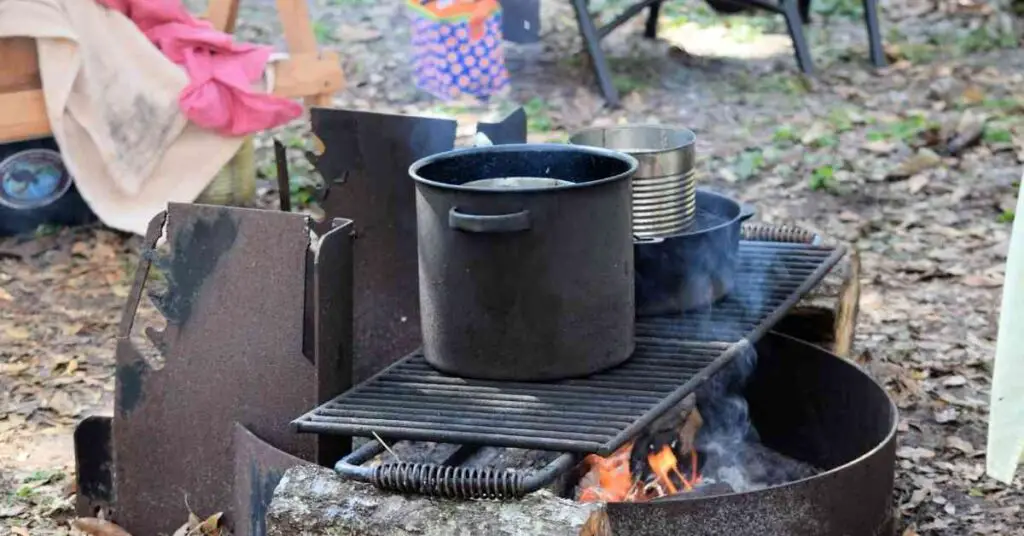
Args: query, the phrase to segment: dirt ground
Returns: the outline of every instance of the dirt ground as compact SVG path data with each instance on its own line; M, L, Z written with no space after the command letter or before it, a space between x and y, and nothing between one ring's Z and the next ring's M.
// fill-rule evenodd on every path
M529 113L531 140L564 140L568 131L594 124L657 122L685 125L697 132L701 184L757 204L760 220L801 225L853 243L863 255L863 291L855 358L891 392L901 411L896 501L902 534L1024 534L1022 481L1006 487L984 476L986 419L1000 296L1016 190L1024 157L1024 67L1012 2L976 3L971 0L882 0L881 13L890 66L879 71L869 69L859 1L818 2L810 31L817 73L812 80L798 75L781 18L765 14L717 17L699 0L672 1L664 8L660 41L640 39L641 19L611 34L606 44L623 98L621 110L605 110L585 61L568 2L546 2L542 44L509 47L513 84L510 94L489 106L439 103L416 91L411 82L408 24L404 3L363 0L313 0L317 40L343 54L349 88L336 99L339 106L387 112L456 116L467 133L480 116L521 103ZM138 239L95 227L70 230L40 229L35 236L0 243L0 527L12 534L67 534L73 496L71 426L84 415L112 410L114 333L137 258ZM282 44L271 1L243 1L239 34L246 40ZM293 152L293 191L304 201L316 180L301 155L306 127L300 121L271 133L287 140ZM268 133L258 140L261 173L273 179ZM616 8L622 0L592 1L593 8Z

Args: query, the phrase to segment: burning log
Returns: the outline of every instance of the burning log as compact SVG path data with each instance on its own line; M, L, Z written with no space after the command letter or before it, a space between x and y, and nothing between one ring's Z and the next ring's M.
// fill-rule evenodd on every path
M857 319L860 293L860 264L859 253L853 245L848 245L848 252L826 276L823 282L801 299L798 303L774 329L780 332L819 346L843 357L849 357L852 347Z
M583 473L577 488L577 499L583 503L602 502L640 502L678 493L692 491L701 482L700 467L702 460L696 449L696 436L704 421L696 407L695 395L690 395L662 417L651 424L645 432L607 457L588 455L580 466Z
M490 536L531 536L540 534L555 536L612 536L603 504L583 504L560 498L545 490L534 493L520 500L500 501L470 501L408 496L381 491L371 485L344 480L330 469L314 466L299 466L286 472L275 492L267 514L267 535L272 536L323 536L341 534L353 536L446 536L457 534L486 534Z

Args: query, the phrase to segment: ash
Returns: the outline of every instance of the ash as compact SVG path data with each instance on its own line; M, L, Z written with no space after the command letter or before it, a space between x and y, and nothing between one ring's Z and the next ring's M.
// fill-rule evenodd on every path
M733 492L753 491L814 476L820 472L817 468L779 453L757 442L750 442L739 446L738 451L729 464L721 464L719 459L710 458L704 469L702 485L726 484Z
M820 470L807 463L796 460L773 450L761 443L757 432L750 419L748 403L742 392L755 368L757 359L756 351L750 349L712 377L697 393L697 405L705 422L696 440L697 449L706 455L706 461L701 471L704 485L727 485L734 492L753 491L806 478L818 474Z

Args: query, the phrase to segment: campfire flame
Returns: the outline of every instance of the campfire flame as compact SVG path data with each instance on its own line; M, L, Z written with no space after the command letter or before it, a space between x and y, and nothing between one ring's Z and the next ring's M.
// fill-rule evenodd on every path
M579 482L577 498L580 502L642 502L675 494L691 492L702 483L701 468L701 459L695 447L697 434L703 423L700 413L693 405L694 399L685 399L680 403L684 409L680 412L671 414L667 420L658 421L636 439L626 444L607 457L592 454L585 457L581 465L583 475Z
M675 494L680 492L672 480L671 475L677 476L680 481L684 491L692 491L695 485L699 483L701 479L697 465L697 453L691 450L689 457L691 461L691 469L692 481L679 471L677 458L669 446L665 445L656 453L648 455L647 460L649 466L656 476L658 485L664 490L668 490L668 494Z
M642 502L661 497L692 491L702 480L699 470L697 452L691 449L687 455L688 461L681 471L678 458L670 445L665 445L646 456L646 464L651 474L644 478L644 471L634 475L630 468L631 454L634 445L631 441L608 457L589 455L582 461L587 472L581 484L581 490L578 498L580 502Z
M597 481L585 487L580 494L580 502L622 502L635 495L636 489L635 483L630 473L630 454L633 443L628 443L606 458L591 454L584 459L584 465L590 468L589 476L596 476Z

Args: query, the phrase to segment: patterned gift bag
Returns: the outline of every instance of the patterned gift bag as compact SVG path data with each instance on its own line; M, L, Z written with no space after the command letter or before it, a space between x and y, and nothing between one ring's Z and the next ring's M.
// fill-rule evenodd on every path
M509 79L504 60L501 26L501 8L497 0L407 0L414 17L413 29L414 68L417 87L443 100L452 100L464 95L486 100L506 87Z

